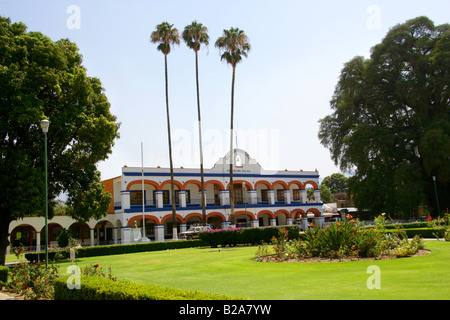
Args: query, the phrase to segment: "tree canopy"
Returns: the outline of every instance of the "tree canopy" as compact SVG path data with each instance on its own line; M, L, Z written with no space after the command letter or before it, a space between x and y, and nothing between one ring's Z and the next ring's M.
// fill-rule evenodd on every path
M105 215L111 198L110 193L104 193L96 163L107 158L118 135L119 124L110 112L110 106L99 79L87 76L86 70L82 65L82 57L76 45L67 39L62 39L55 42L39 32L27 32L24 23L11 23L9 18L0 17L0 155L0 184L2 188L0 195L0 263L4 262L4 254L7 243L8 229L10 221L30 215L43 216L45 207L44 150L43 134L39 125L41 119L48 118L50 125L48 133L48 186L51 214L55 199L64 191L68 196L69 214L79 221L86 221L92 217L99 218Z
M331 102L333 113L320 120L319 138L322 144L330 150L332 159L344 171L354 171L355 175L349 179L349 188L356 205L361 208L368 208L376 212L400 212L407 215L415 211L421 205L429 206L437 214L437 205L433 177L436 177L436 187L441 208L448 208L450 200L449 184L450 180L450 110L449 106L450 28L449 24L435 26L431 20L425 17L419 17L393 27L381 42L372 48L370 59L358 56L345 64L343 68Z

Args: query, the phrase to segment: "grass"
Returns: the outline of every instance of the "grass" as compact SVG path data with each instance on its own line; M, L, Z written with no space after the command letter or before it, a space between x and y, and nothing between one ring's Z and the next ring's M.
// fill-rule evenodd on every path
M426 247L433 253L422 256L388 260L321 263L265 263L252 261L257 247L226 248L222 250L207 248L194 248L77 259L76 264L80 266L98 264L104 267L112 266L113 275L120 279L143 283L152 283L164 286L221 294L258 300L355 299L398 299L402 300L417 299L450 299L450 242L426 241ZM367 273L367 266L377 265L381 272L381 289L368 289L366 283L371 274ZM61 272L65 271L70 262L60 262Z

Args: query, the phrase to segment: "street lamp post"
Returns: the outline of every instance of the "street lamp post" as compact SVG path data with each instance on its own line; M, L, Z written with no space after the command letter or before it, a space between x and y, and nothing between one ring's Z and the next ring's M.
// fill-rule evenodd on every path
M435 193L437 203L438 215L439 217L440 213L439 201L438 197L436 183L436 176L431 177L433 178Z
M44 156L45 178L45 258L46 266L48 269L48 213L48 188L47 155L47 134L50 122L48 120L44 119L40 122L41 129L44 134Z

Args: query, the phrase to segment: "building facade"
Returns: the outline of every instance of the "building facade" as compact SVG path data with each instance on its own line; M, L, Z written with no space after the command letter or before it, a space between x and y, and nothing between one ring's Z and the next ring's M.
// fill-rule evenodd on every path
M85 224L80 224L68 217L58 216L49 221L50 242L55 245L57 230L63 228L70 229L81 245L90 245L138 242L144 229L145 236L153 241L162 241L173 238L172 202L175 201L178 232L182 232L188 229L191 224L203 224L201 200L201 178L199 169L174 168L174 180L175 198L171 197L170 169L157 167L152 168L130 167L124 166L121 176L103 181L106 190L112 194L113 198L105 218L99 221L92 220ZM226 228L230 226L245 227L252 227L299 224L305 230L310 222L323 226L324 220L319 185L319 172L315 171L281 171L265 170L243 150L235 148L233 172L234 215L231 214L230 201L229 153L218 161L211 169L204 169L204 187L207 223L217 228ZM18 231L21 241L37 247L42 243L43 233L43 218L23 218L10 224L11 242L18 241ZM314 188L315 199L307 200L306 188Z

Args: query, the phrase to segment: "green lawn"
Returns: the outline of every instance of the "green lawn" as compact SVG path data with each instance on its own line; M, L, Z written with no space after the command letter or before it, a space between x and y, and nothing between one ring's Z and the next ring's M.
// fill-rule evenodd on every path
M450 242L426 241L426 248L433 252L424 256L387 260L322 263L265 263L252 261L257 247L227 248L220 251L210 248L196 248L77 259L76 264L80 266L98 264L104 267L112 266L113 275L121 279L145 283L150 283L183 289L196 290L258 300L274 300L339 299L450 299ZM367 266L378 265L381 273L381 289L368 289L366 283L371 274L367 274ZM70 262L60 262L61 270L65 271Z

